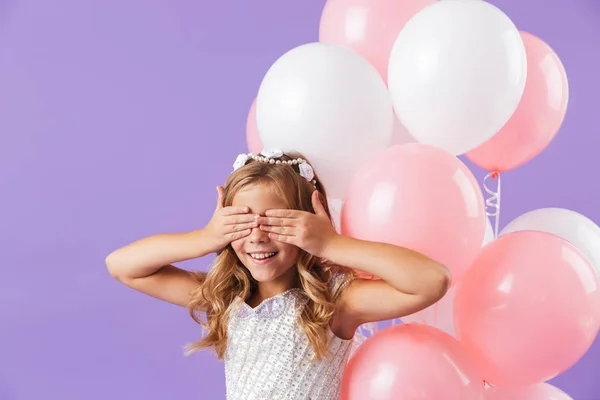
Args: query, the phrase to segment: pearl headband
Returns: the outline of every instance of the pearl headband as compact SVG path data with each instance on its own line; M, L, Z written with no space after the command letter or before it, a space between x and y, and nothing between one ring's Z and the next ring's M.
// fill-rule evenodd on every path
M310 164L306 160L299 158L288 160L281 160L277 159L284 155L283 151L279 149L264 149L260 154L248 153L243 153L238 155L233 165L233 171L237 170L243 166L251 159L255 161L272 164L277 164L298 165L300 177L301 176L311 183L316 184L314 171Z

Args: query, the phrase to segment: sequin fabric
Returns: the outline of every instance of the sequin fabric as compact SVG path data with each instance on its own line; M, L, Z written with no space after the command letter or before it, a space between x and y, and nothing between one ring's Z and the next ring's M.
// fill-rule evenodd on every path
M321 360L311 361L314 355L314 351L297 319L307 301L306 295L299 289L292 289L264 301L254 309L247 305L242 299L238 299L228 327L228 343L225 355L226 400L339 400L342 374L352 348L353 340L344 340L335 336L330 330L330 356ZM343 274L335 274L331 281L330 290L338 294L350 282L343 282Z

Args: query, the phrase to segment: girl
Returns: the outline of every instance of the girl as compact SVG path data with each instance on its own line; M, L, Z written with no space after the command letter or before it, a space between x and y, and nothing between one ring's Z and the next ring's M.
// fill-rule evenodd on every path
M364 241L340 235L334 229L328 208L325 191L308 162L299 155L273 150L255 154L241 154L238 158L224 188L218 187L218 203L212 219L203 229L185 233L157 235L142 239L117 250L107 257L106 264L112 276L134 289L165 301L189 308L192 317L206 329L207 336L189 346L190 352L211 346L225 363L227 400L271 400L295 399L330 400L339 399L342 376L356 330L363 323L397 318L416 312L438 301L446 292L450 283L449 271L445 267L414 251L388 244ZM203 256L216 251L219 255L209 272L187 272L171 264ZM382 279L376 280L358 278L356 270Z

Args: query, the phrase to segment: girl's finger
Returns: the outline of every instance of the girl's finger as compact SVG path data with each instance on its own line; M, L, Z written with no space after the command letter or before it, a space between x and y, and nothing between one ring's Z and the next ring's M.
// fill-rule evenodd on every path
M268 217L293 218L298 218L303 215L304 212L296 210L284 209L273 209L271 210L267 210L264 214Z
M293 226L298 222L293 219L288 218L268 217L258 217L257 219L258 223L262 225L275 226Z
M294 236L278 235L280 234L273 233L269 233L268 235L270 239L285 243L294 244Z
M260 225L260 229L266 232L269 232L274 233L279 235L283 235L290 236L294 235L294 230L292 227L288 227L272 226Z
M258 226L256 222L254 221L252 222L242 223L238 224L228 225L226 226L226 230L229 234L230 233L241 231L254 228Z
M238 214L245 214L249 212L249 208L246 206L231 206L223 208L220 211L222 215L226 216Z
M250 214L239 214L235 215L231 215L224 218L223 221L224 225L234 225L244 223L248 223L256 221L257 218L256 215Z
M251 231L251 229L245 229L247 230L238 231L225 235L226 239L231 242L242 238L247 236L250 235Z
M217 186L217 188L216 188L218 196L216 209L218 210L223 208L224 189L222 186Z

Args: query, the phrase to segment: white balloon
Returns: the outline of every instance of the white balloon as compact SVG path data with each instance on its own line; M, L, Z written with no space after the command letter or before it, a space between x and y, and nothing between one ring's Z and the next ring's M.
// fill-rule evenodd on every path
M363 58L349 48L325 43L309 43L291 50L278 59L267 72L261 84L257 97L257 126L262 143L266 148L273 147L288 151L300 151L310 161L332 197L342 198L348 184L360 164L390 145L392 134L393 114L391 100L384 82L374 67Z
M568 241L581 251L589 259L600 278L600 227L591 220L583 215L571 210L559 208L542 208L526 213L520 216L511 222L501 231L500 235L504 235L512 232L529 230L550 233L560 237Z
M444 0L427 7L412 18L399 34L391 52L389 64L388 83L395 111L401 122L418 142L439 147L455 155L461 155L479 146L496 134L511 117L519 103L524 90L527 72L527 64L525 48L519 32L511 20L499 9L484 1L462 0Z

